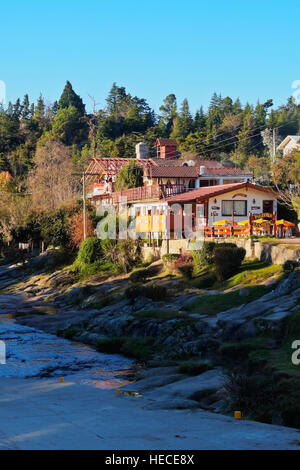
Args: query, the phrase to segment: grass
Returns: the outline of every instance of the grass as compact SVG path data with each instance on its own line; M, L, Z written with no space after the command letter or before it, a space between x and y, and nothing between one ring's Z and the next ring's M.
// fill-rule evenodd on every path
M219 349L219 352L223 358L230 359L228 358L234 359L238 358L241 360L248 358L249 354L253 351L257 352L259 350L265 351L267 347L267 343L268 339L264 337L254 337L256 338L251 338L243 340L236 342L227 342L222 344Z
M185 310L191 313L196 313L210 315L215 315L220 312L227 310L234 307L237 307L245 303L248 303L259 298L267 293L268 289L264 286L249 286L249 295L246 297L239 295L239 291L230 292L225 294L219 294L206 296L202 296L192 302L186 306Z
M294 351L291 347L293 341L300 338L300 306L288 319L282 333L280 341L271 341L267 334L263 337L258 337L234 343L224 343L219 350L228 365L228 358L236 362L232 370L231 391L230 395L233 407L237 406L244 411L244 415L254 420L271 423L274 416L279 415L283 425L290 426L300 429L300 405L299 400L300 378L300 366L292 364L292 355ZM241 369L240 364L241 359L248 361Z
M65 329L61 329L57 330L57 336L60 336L66 339L72 340L74 337L75 336L81 333L81 330L77 328L71 326Z
M98 341L97 345L96 347L98 351L108 353L115 353L122 354L128 357L144 362L150 360L153 356L154 352L154 339L151 337L113 337ZM157 352L157 345L156 350Z
M280 348L268 351L265 358L276 371L280 374L286 374L289 376L296 377L300 378L300 365L296 365L292 363L291 356L294 351L291 347L292 343L296 340L300 340L300 306L288 319L285 331L285 335L280 346ZM250 358L254 359L257 357L253 354Z
M199 276L191 281L190 286L199 288L226 289L237 286L255 286L263 282L271 277L274 277L279 280L283 275L283 270L281 265L269 265L256 259L248 259L244 260L237 274L236 274L224 282L217 281L215 272L213 266L208 266L202 268Z
M223 283L222 287L226 289L239 285L244 286L254 286L261 283L265 281L271 277L276 277L276 279L280 279L284 275L282 265L271 265L263 267L259 267L257 262L257 267L249 269L245 266L242 267L242 271L237 274L233 276ZM261 262L260 265L264 265Z

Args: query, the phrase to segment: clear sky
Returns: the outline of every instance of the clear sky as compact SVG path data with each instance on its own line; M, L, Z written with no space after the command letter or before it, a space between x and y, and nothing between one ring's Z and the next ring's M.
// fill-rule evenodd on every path
M300 80L300 53L299 40L300 0L133 0L50 0L6 0L1 3L0 49L1 53L0 79L6 83L7 96L6 101L14 101L28 92L30 100L35 100L41 92L46 100L53 101L59 98L66 80L70 80L76 92L80 94L86 104L90 107L89 94L94 96L99 107L103 107L109 90L114 81L123 86L134 95L147 99L150 105L157 111L166 95L174 92L179 103L187 96L193 113L202 104L206 109L213 91L233 98L240 97L242 103L273 98L275 105L283 104L294 91L291 87L293 80Z

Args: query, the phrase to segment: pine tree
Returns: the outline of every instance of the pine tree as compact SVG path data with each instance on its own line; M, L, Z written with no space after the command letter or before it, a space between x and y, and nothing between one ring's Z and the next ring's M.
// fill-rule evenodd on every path
M75 93L70 82L68 81L67 81L59 101L59 109L64 109L69 107L72 106L76 108L80 115L84 115L85 113L85 106L80 96Z
M34 116L35 120L38 122L41 127L42 127L44 123L45 113L45 104L42 96L40 93L36 106L35 105Z
M24 97L22 107L23 107L22 112L22 118L23 120L27 120L29 118L30 114L30 106L28 94L25 94Z
M185 98L182 103L180 110L180 112L174 121L174 126L173 131L171 135L172 137L182 139L186 138L189 133L193 131L193 124L194 126L193 118L190 112L189 108L189 104L187 98Z

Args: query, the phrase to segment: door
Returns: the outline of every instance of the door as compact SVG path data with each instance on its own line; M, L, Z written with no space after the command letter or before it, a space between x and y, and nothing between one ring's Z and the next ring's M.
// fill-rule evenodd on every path
M273 200L264 200L263 203L263 214L270 214L272 217L273 212L273 208L274 202Z

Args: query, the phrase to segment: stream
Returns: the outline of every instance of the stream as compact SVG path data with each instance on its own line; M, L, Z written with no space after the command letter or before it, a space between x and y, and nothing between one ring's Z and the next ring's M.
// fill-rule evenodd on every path
M34 328L19 324L15 319L14 298L13 293L11 297L12 303L8 302L10 295L0 295L0 340L5 342L6 356L6 364L0 364L0 377L25 378L41 377L39 378L60 377L80 383L88 384L97 388L104 389L115 388L130 382L127 375L132 372L133 361L120 355L99 353L89 346L67 340Z

